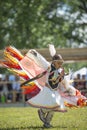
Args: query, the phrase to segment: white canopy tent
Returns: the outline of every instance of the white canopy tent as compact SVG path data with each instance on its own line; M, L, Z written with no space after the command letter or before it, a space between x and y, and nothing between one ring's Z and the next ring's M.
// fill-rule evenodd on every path
M0 74L0 78L2 78L2 74Z
M87 78L87 68L85 67L82 68L73 73L73 78L76 77L77 74L80 74L82 77L82 75L86 75Z

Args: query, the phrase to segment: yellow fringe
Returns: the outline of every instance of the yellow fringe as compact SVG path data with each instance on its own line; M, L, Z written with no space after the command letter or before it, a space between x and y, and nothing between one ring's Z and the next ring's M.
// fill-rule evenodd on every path
M18 60L12 56L10 55L11 54L6 51L4 51L4 55L6 60L11 63L14 64L18 64Z

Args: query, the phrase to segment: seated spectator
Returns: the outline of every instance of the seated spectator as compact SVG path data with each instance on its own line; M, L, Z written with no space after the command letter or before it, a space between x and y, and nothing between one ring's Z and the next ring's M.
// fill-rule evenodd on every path
M3 90L3 85L2 80L2 76L0 74L0 94Z
M82 75L82 83L83 89L86 89L86 75Z
M13 97L12 93L8 93L7 97L7 101L8 103L12 102Z
M13 84L13 90L19 91L20 89L20 80L19 76L15 76L15 80Z
M10 82L12 83L12 89L14 89L15 79L15 75L9 75L9 77L8 77Z
M74 78L74 87L79 90L82 88L81 75L79 74L78 73L76 78Z
M6 76L5 75L2 81L3 81L3 93L5 96L7 100L8 90L7 85L8 81Z
M78 84L76 76L73 80L73 85L77 90Z
M20 99L20 80L19 76L15 76L15 81L13 85L14 94L15 98L15 101L19 101Z
M4 93L2 93L1 96L1 103L5 103L6 101L6 97Z
M12 81L9 80L10 75L6 75L6 78L5 78L7 82L7 88L9 92L13 90L12 85Z

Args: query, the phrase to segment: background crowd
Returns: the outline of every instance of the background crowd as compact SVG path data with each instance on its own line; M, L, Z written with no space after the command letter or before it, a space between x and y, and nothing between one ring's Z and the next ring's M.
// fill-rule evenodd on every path
M8 102L6 103L11 102L16 102L21 100L21 93L20 84L20 80L19 76L12 75L6 74L8 75L0 75L0 102L5 103L3 102Z
M74 80L73 85L76 89L80 90L83 95L87 97L87 77L86 79L87 76L85 75L81 75L79 72L76 76L76 77L73 78L73 82Z
M9 74L5 75L0 74L0 103L6 103L4 102L9 103L14 102L18 102L22 101L22 91L20 87L20 77L18 76ZM77 89L81 91L81 93L87 97L87 80L86 75L82 75L78 73L73 79L73 81L72 85Z

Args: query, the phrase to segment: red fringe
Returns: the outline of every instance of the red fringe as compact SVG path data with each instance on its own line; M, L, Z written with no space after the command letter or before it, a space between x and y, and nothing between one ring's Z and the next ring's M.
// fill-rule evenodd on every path
M18 54L18 50L17 52L15 47L15 49L10 46L9 46L5 48L5 51L9 52L12 56L18 59L19 61L22 60L23 56L24 57L20 52Z

